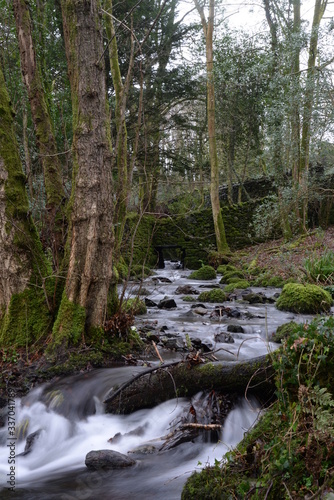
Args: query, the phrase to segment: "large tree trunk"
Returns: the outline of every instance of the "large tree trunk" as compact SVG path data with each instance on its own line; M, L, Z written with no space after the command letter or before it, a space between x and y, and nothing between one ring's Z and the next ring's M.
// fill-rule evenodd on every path
M208 122L209 150L211 170L211 175L210 190L212 210L214 226L216 238L217 251L223 253L229 250L226 238L225 229L220 207L219 192L219 169L217 149L216 138L215 115L215 93L214 86L213 43L214 17L214 8L215 4L214 0L210 0L208 19L206 19L202 5L197 0L193 0L200 15L206 42L206 57L207 79L207 108Z
M65 198L62 181L60 163L52 124L47 105L40 72L37 61L32 34L31 20L27 0L14 0L13 4L20 54L22 75L27 90L35 132L36 140L40 155L40 161L43 168L46 196L46 227L44 232L45 244L51 248L54 259L55 267L58 268L63 255L65 232L65 216L63 207Z
M224 393L241 393L250 392L264 398L271 397L275 389L272 375L274 371L269 356L261 356L250 361L235 363L210 363L202 365L190 366L185 362L174 363L144 372L142 376L130 379L129 382L107 396L105 402L106 413L130 413L143 408L153 407L171 398L185 396L190 397L202 390L218 390Z
M69 243L70 247L68 272L65 289L57 320L54 327L54 345L66 346L69 341L76 343L87 340L84 333L100 331L106 319L108 292L112 276L113 226L113 193L111 163L111 148L108 107L106 97L103 38L100 14L97 1L79 0L62 0L62 7L65 41L72 96L74 142L73 143L74 171L72 201L71 205L72 211Z
M33 341L44 339L48 333L51 306L48 298L47 285L44 277L50 274L35 227L29 215L29 207L25 184L26 180L23 172L13 125L13 117L2 71L0 67L0 263L0 345L5 346L28 346Z

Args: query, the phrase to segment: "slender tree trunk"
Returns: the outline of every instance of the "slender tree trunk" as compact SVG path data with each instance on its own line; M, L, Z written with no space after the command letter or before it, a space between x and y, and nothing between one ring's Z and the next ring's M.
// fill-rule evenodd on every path
M310 152L311 125L312 119L313 104L315 89L315 66L317 51L319 32L319 27L328 3L327 0L316 0L315 4L310 42L309 51L307 75L303 113L303 119L301 143L300 169L299 174L299 182L301 187L301 191L304 193L303 212L303 222L305 228L307 224L308 190L309 156Z
M111 163L111 147L108 109L106 95L103 36L98 1L78 0L62 0L62 9L66 52L71 86L74 136L73 141L74 173L71 204L72 209L69 246L69 264L65 289L57 320L54 326L54 345L66 346L69 341L73 343L90 340L84 333L102 332L102 327L106 318L109 287L112 279L113 221L114 214Z
M202 5L199 4L198 0L194 0L195 5L200 15L206 42L206 58L207 80L207 108L208 122L209 150L211 170L211 175L210 190L212 210L217 249L219 252L223 253L229 250L226 238L225 229L220 207L219 192L219 169L217 149L216 138L215 115L215 93L214 86L213 43L214 17L214 10L215 4L214 0L210 0L208 20L206 19Z
M117 42L112 13L112 0L104 0L105 12L105 23L109 46L109 55L111 72L115 94L115 107L116 143L113 156L115 163L114 168L117 180L116 195L115 218L116 227L115 232L115 255L119 254L124 228L126 214L129 196L130 185L129 181L130 175L128 160L128 154L127 131L125 116L127 101L127 97L133 69L134 53L134 48L133 37L131 33L131 47L130 60L127 77L124 85L122 79L119 63Z
M46 244L51 247L56 268L63 255L65 233L64 229L65 225L63 206L65 197L63 187L61 173L61 167L57 153L56 142L44 92L39 68L37 62L32 33L31 20L27 0L13 0L13 4L20 54L23 79L27 90L40 158L43 169L46 197L46 230L45 234Z

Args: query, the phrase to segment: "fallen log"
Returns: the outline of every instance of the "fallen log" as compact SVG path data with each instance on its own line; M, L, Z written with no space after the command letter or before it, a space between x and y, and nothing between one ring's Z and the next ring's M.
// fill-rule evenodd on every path
M131 413L140 409L153 407L163 402L176 397L190 397L203 390L209 391L214 390L226 393L244 394L245 392L254 394L263 400L271 398L275 390L273 378L274 370L272 366L270 354L242 362L225 362L209 363L193 366L186 362L171 363L147 370L141 373L121 386L117 391L109 392L104 402L106 413L123 414Z

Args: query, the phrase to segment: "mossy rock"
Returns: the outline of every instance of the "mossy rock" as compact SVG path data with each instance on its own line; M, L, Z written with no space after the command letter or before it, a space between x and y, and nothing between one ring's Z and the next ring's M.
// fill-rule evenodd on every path
M296 322L292 321L288 322L290 323L286 323L278 327L276 331L273 335L271 340L278 343L281 343L283 339L287 338L295 329L298 325Z
M131 277L140 278L146 278L152 274L152 272L148 267L140 265L135 265L131 267L130 271L130 275Z
M220 303L225 302L227 298L225 293L223 290L219 289L214 289L212 290L203 292L199 295L197 300L203 302Z
M182 297L182 301L187 302L196 302L198 301L197 297L195 297L191 295L184 295L186 296Z
M233 270L229 271L226 271L223 275L220 281L221 284L228 284L232 282L231 280L237 278L238 280L245 279L245 276L243 272L238 270Z
M130 313L134 315L140 315L145 314L147 313L147 309L144 301L138 298L133 298L129 299L128 299L123 303L122 308L125 312Z
M272 276L268 273L266 273L261 275L253 282L254 287L255 286L261 287L266 287L268 286L282 288L286 282L282 277L278 276Z
M212 266L204 265L199 269L194 271L190 274L188 278L190 279L203 280L211 280L216 278L216 272L214 268Z
M224 292L226 293L230 293L234 291L236 289L246 289L251 286L250 285L249 281L245 280L237 280L236 282L230 283L224 288Z
M297 313L312 314L317 314L323 312L328 312L333 303L333 300L330 294L317 285L308 284L304 285L296 283L289 283L284 286L281 294L276 303L277 308L280 310L289 311Z
M234 265L230 264L226 264L228 265L222 265L218 266L217 271L218 274L223 274L227 272L228 271L236 271L237 269Z

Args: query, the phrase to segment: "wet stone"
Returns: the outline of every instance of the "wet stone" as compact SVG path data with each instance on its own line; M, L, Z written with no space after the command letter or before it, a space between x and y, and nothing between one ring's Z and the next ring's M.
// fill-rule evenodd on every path
M202 316L206 315L208 312L208 310L202 307L197 307L199 308L194 308L193 311L195 313Z
M227 343L231 344L235 342L234 338L230 334L225 332L218 333L220 334L215 335L215 341L221 343Z
M153 301L147 298L145 298L145 305L148 307L158 307L158 304L157 304Z
M229 324L227 328L227 331L233 333L244 333L244 328L240 325Z
M160 309L169 309L176 308L177 306L175 301L173 300L175 299L166 298L164 299L163 299L159 302L158 307Z
M196 295L200 293L192 286L190 285L182 285L184 286L180 286L175 290L175 294L180 295L182 294L187 295Z
M87 468L95 470L100 469L118 469L128 467L134 465L135 461L125 455L113 450L102 450L94 451L94 450L89 452L86 456L85 460L85 464Z

